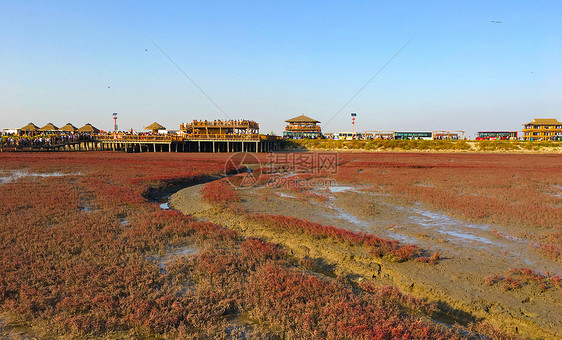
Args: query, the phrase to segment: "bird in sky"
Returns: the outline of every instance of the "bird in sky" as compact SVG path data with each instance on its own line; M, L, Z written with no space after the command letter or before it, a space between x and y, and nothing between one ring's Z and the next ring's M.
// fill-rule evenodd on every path
M503 22L496 20L491 20L490 22L494 24L500 24Z
M110 88L110 86L107 86L107 88Z
M148 49L145 49L145 51L148 51Z

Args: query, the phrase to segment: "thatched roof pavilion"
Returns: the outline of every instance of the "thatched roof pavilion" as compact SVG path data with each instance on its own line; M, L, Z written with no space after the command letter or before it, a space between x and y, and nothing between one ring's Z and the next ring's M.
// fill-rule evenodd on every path
M321 127L317 125L321 121L318 121L302 114L300 116L284 121L288 123L283 134L284 138L309 138L314 139L322 137Z
M39 127L34 124L30 122L30 123L23 127L19 129L19 130L27 132L34 132L39 130Z
M75 126L70 123L67 123L67 124L59 129L59 131L70 132L74 132L78 129Z
M299 116L285 121L285 122L290 123L311 123L316 124L321 122L319 121L318 121L302 114L302 115Z
M163 130L167 129L165 127L161 125L156 122L155 122L144 128L146 130L152 130L154 134L158 133L158 130Z
M89 123L87 123L87 124L80 128L75 131L78 132L95 133L99 133L100 131L100 130L96 128Z
M58 130L58 126L57 128L54 124L51 123L49 123L47 124L38 130L40 131L47 132L53 132Z

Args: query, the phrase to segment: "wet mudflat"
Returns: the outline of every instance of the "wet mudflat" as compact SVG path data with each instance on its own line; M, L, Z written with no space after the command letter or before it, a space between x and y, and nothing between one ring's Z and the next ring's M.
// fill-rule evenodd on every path
M505 273L514 268L529 268L538 273L562 273L562 267L559 262L551 261L540 256L528 241L515 236L522 228L470 222L431 209L418 202L406 203L370 185L339 184L331 187L312 187L302 190L261 186L240 190L241 206L250 213L262 213L295 217L356 232L371 234L400 241L419 245L427 255L437 250L442 257L437 265L432 266L415 263L404 263L397 266L389 265L395 273L394 282L418 296L445 301L450 305L465 311L469 305L473 316L482 317L488 314L503 315L512 321L511 327L516 330L528 323L537 323L547 329L562 329L558 312L562 313L562 305L559 292L554 290L544 293L530 287L515 291L505 291L498 287L489 287L484 284L489 275ZM202 186L185 189L172 197L173 206L182 211L182 207L195 216L227 225L229 218L223 218L208 206L198 209L186 208L201 200L198 192Z
M44 178L53 177L74 176L78 176L83 174L79 173L74 173L52 172L45 172L43 173L31 172L28 170L24 169L22 170L0 170L0 184L12 183L16 182L21 179L26 178Z
M146 335L196 337L201 328L211 337L259 338L260 333L310 339L321 329L326 334L345 334L359 325L390 332L432 329L433 339L454 329L443 325L465 325L459 339L484 332L469 328L481 318L502 330L532 338L552 338L560 334L560 285L525 281L520 286L514 281L504 290L506 282L487 276L524 266L527 271L557 274L558 262L538 256L537 247L529 245L531 238L521 233L525 230L534 237L555 230L560 202L557 186L562 184L551 158L542 163L536 157L522 165L538 171L498 166L509 157L504 157L487 167L490 158L474 160L473 177L467 176L466 166L449 166L472 157L442 156L393 156L385 162L383 155L354 162L343 156L341 174L331 188L318 186L233 189L224 180L197 185L206 174L219 174L216 164L201 174L184 165L193 155L85 155L85 165L76 166L78 156L66 156L40 166L28 162L29 173L83 172L85 176L23 177L0 186L5 197L9 197L2 206L4 251L0 290L7 313L10 327L23 317L34 331L45 329L46 333L106 338L139 337ZM400 257L394 250L417 249L402 245L409 242L418 244L422 253ZM436 313L426 310L412 298L424 297L436 304ZM26 313L49 297L49 308L32 315ZM299 317L313 314L311 329L304 329ZM8 168L19 169L23 155L16 155ZM390 318L369 312L374 307L391 314ZM40 155L38 162L50 161L50 155ZM119 317L109 324L106 312ZM383 320L397 320L394 324L379 326ZM471 214L476 206L484 218ZM28 290L19 281L32 288L39 284L40 290ZM167 200L166 195L188 186ZM430 260L435 251L441 254L436 261ZM336 178L302 177L311 179L336 180ZM349 328L340 328L340 320L348 323ZM73 306L89 308L76 313ZM34 265L32 272L20 263ZM204 167L208 160L192 166ZM351 234L349 230L372 235ZM401 240L399 246L388 239ZM517 169L513 175L504 169ZM108 286L113 298L107 299ZM322 222L318 226L305 220ZM86 317L96 322L83 323ZM63 272L65 281L57 281ZM53 299L48 294L61 293Z
M519 233L521 228L466 222L443 213L430 210L418 202L406 205L399 203L386 193L375 191L365 186L338 185L327 189L311 188L311 192L325 197L326 201L320 202L303 198L302 193L288 193L285 189L260 187L242 191L244 207L252 212L276 214L308 219L312 221L353 231L373 234L394 239L406 243L419 244L422 248L440 251L445 255L464 258L485 263L494 258L493 267L500 271L518 267L529 267L538 272L562 273L561 263L546 260L538 255L528 241L509 235ZM494 230L508 236L499 238Z

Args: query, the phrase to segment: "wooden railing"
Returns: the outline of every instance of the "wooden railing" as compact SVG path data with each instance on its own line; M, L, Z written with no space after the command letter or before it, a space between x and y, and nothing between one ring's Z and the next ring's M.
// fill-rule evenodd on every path
M288 125L285 127L285 131L304 131L321 132L321 127L319 126L300 126L292 125Z
M183 130L187 129L188 127L199 128L226 128L249 129L259 129L259 125L256 121L242 120L222 121L196 121L188 123L182 124L180 125Z
M275 140L280 139L280 137L255 134L196 134L174 135L128 135L119 134L115 135L100 135L92 136L92 139L96 141L109 142L121 142L154 143L166 143L196 140L231 140L235 141L256 140Z
M280 136L264 135L260 135L260 140L268 140L272 141L276 140L280 140L284 139Z
M210 140L208 139L215 140L255 140L260 138L260 134L188 134L184 136L188 140Z
M182 136L158 135L128 135L118 134L116 135L99 135L93 136L93 139L98 141L113 142L153 142L168 143L174 141L182 141Z

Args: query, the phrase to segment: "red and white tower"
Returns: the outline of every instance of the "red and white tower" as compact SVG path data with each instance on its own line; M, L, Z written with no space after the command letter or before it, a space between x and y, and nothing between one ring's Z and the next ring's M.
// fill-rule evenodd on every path
M117 114L119 113L113 113L114 127L114 131L116 134L118 130L117 119Z

